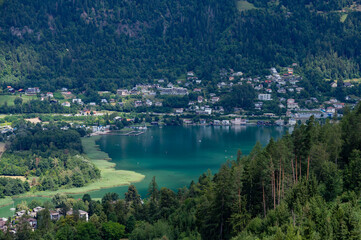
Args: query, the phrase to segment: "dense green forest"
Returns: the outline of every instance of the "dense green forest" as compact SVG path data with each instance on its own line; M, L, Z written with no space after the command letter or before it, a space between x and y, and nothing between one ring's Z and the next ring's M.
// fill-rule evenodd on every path
M16 135L11 135L9 141L10 143L6 152L2 155L0 163L0 175L13 176L23 176L27 177L33 190L56 190L60 188L81 187L88 183L100 178L100 172L83 154L83 149L80 137L86 134L85 129L76 129L60 130L58 126L50 124L43 128L40 124L36 125L21 120L15 123ZM9 195L16 195L22 192L9 189L5 186L6 191L14 191L15 193ZM29 191L29 183L25 189ZM15 184L11 182L7 184Z
M223 68L231 68L249 75L263 74L271 66L288 66L295 62L299 64L308 92L325 90L324 79L331 79L360 77L360 28L361 14L357 9L359 1L311 1L307 0L297 1L282 0L278 1L264 1L252 0L254 7L250 10L237 9L238 4L235 0L219 1L211 0L199 1L151 0L147 1L139 0L124 1L116 0L67 0L57 1L35 0L2 0L0 7L0 82L17 87L39 86L43 90L53 91L62 87L77 89L114 90L120 86L127 86L143 82L150 82L154 79L163 78L173 81L186 71L193 70L210 86L219 80L219 71Z
M14 179L10 178L0 177L0 198L4 198L5 196L9 196L18 195L26 192L30 190L30 184L26 181L24 182L19 179Z
M361 180L361 140L360 136L361 104L353 111L346 111L346 116L339 122L327 122L321 125L311 117L307 123L296 127L293 132L276 141L272 139L265 148L257 143L250 154L245 157L239 149L236 159L229 159L214 176L209 172L202 174L197 182L193 182L187 187L175 191L163 187L159 188L154 177L149 185L147 198L141 199L134 185L130 185L123 200L117 193L107 193L100 201L92 200L88 193L78 200L59 194L53 197L52 201L43 203L45 210L38 214L38 229L33 233L24 221L18 223L16 239L117 239L127 237L132 240L157 239L229 239L237 240L278 239L300 240L305 239L355 239L361 239L361 210L360 206ZM72 207L74 211L83 210L88 212L90 217L88 222L72 214L53 223L49 217L49 210L60 207L64 213ZM7 232L1 233L1 239L12 239L13 235ZM28 205L33 207L42 204L35 201ZM18 209L27 208L26 204L21 204Z

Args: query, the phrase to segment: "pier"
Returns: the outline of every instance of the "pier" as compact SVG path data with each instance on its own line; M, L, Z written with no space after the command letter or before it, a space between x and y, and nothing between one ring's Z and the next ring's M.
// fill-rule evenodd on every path
M144 133L145 132L139 131L133 131L123 134L120 135L127 136L138 136Z

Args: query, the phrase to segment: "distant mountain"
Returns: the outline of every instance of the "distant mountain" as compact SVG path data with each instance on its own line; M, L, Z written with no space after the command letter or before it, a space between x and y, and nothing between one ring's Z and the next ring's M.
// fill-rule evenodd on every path
M113 90L121 86L142 82L149 82L157 78L167 78L172 82L188 70L194 71L203 79L211 84L217 82L220 69L231 68L249 75L263 74L270 66L285 66L297 61L308 76L309 81L320 82L325 78L330 79L360 77L361 15L357 4L350 1L293 1L289 0L271 1L248 1L186 0L182 1L170 0L24 0L2 0L0 10L0 82L21 87L38 86L48 90L63 87L83 89Z

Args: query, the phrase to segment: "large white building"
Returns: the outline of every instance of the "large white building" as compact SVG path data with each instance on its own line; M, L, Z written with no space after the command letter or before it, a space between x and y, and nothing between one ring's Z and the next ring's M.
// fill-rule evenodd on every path
M263 101L267 101L272 100L271 98L271 94L259 94L258 97L259 100Z

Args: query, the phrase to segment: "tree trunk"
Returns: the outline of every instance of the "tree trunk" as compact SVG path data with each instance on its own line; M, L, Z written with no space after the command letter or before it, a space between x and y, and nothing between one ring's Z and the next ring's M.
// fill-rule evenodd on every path
M276 193L275 189L276 191L275 186L276 188L275 183L275 173L273 169L272 179L273 177L273 206L275 210L276 203L275 205L276 201Z
M300 182L302 179L301 178L302 176L301 165L302 167L301 162L301 157L300 160L299 166L300 168L299 178Z
M293 176L292 174L293 178L293 184L295 184L295 175L294 168L293 157L291 160L292 168L292 172Z
M263 203L264 217L266 217L266 208L265 195L264 184L262 180L262 184L263 196Z
M295 160L296 161L295 170L295 171L296 177L295 175L296 179L296 184L298 181L298 173L297 160L297 156Z
M282 174L282 170L281 159L280 162L279 169L279 173L278 188L278 205L280 204L281 194L281 185L282 177L281 172Z
M282 175L282 198L284 198L284 185L285 177L284 168L281 170L283 170Z
M308 156L307 170L307 181L309 178L309 172L310 160L310 156Z
M224 203L224 199L222 196L221 214L221 218L220 231L219 240L222 240L223 230L223 213Z

